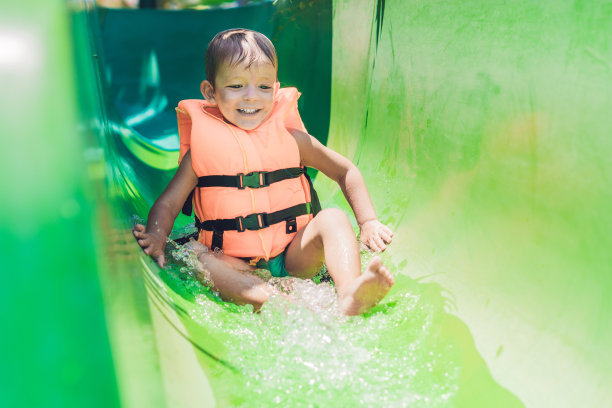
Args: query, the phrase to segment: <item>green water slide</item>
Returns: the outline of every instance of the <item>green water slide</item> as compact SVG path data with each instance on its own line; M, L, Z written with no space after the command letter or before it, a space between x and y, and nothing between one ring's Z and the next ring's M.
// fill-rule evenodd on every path
M3 190L0 205L0 269L3 280L0 291L0 407L115 407L119 402L106 325L98 273L100 266L95 179L104 176L95 157L100 148L80 124L69 16L64 2L52 0L3 1L0 5L0 184Z
M612 122L612 7L608 1L439 1L409 0L317 1L279 0L236 8L180 11L98 9L90 1L70 2L69 14L61 1L20 2L18 7L2 6L2 17L21 23L0 31L3 168L8 200L2 200L2 242L6 281L0 301L9 314L7 335L0 336L3 353L1 405L168 407L219 406L604 407L612 400L608 385L612 379L612 237L611 186ZM278 46L281 84L301 89L300 109L308 131L356 163L364 175L380 218L395 230L394 242L382 257L396 275L397 284L381 305L364 317L340 320L324 306L331 289L325 284L294 288L318 313L274 299L260 314L223 302L195 279L186 252L168 245L177 260L163 271L140 252L128 229L142 218L172 175L178 156L174 107L180 98L198 98L198 84L203 78L203 47L218 30L236 26L254 28L267 34ZM336 185L318 175L314 182L324 207L349 208ZM177 236L189 229L189 219L181 216L176 223ZM10 53L8 43L31 51ZM19 155L31 151L34 167ZM41 388L41 395L29 391L35 381ZM70 25L75 53L69 52Z

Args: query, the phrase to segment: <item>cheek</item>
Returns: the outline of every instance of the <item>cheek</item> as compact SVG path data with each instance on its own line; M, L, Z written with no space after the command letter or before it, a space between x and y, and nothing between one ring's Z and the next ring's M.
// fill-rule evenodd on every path
M266 99L265 97L265 105L268 110L272 109L274 105L274 95L270 96L267 95Z
M222 111L225 110L233 110L236 103L236 98L232 98L232 95L222 94L218 96L217 101L216 99L217 104Z
M227 104L231 100L230 95L224 92L220 92L217 97L217 101L222 104Z

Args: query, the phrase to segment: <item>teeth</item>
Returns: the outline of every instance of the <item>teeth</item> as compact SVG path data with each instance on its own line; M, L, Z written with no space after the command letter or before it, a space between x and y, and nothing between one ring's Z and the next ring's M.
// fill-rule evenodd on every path
M257 109L237 109L242 113L244 113L251 114L255 113L259 110Z

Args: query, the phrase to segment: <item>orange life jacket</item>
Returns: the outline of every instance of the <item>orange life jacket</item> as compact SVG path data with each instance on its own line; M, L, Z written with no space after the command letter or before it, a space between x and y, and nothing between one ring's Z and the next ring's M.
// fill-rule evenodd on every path
M180 145L179 161L191 149L192 167L199 180L193 195L193 208L196 215L196 225L200 230L198 240L211 249L221 248L226 255L245 258L263 258L267 260L282 253L298 231L312 219L311 184L301 163L297 144L287 129L306 130L298 112L297 103L300 93L294 88L285 88L277 90L272 111L265 121L253 130L244 130L225 121L217 107L204 100L184 100L179 102L177 111Z

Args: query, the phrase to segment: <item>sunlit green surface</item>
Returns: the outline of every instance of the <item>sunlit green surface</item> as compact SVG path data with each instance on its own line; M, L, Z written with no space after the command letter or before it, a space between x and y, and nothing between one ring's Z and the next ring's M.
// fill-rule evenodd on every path
M473 1L370 1L367 8L356 9L350 1L335 2L331 147L347 153L365 173L381 216L397 229L391 257L404 274L440 283L456 299L457 313L474 335L476 348L487 362L495 379L531 407L603 406L609 404L612 357L609 347L612 332L609 291L612 287L612 226L610 180L612 84L610 78L612 9L608 2L557 2L547 1L493 2Z
M0 175L2 190L0 205L0 235L2 283L0 291L1 322L0 331L0 407L118 407L115 379L110 354L98 278L97 227L97 205L94 201L95 182L87 176L95 164L87 155L90 135L77 125L79 114L69 17L63 1L4 1L0 6L0 88L2 92L0 107Z

